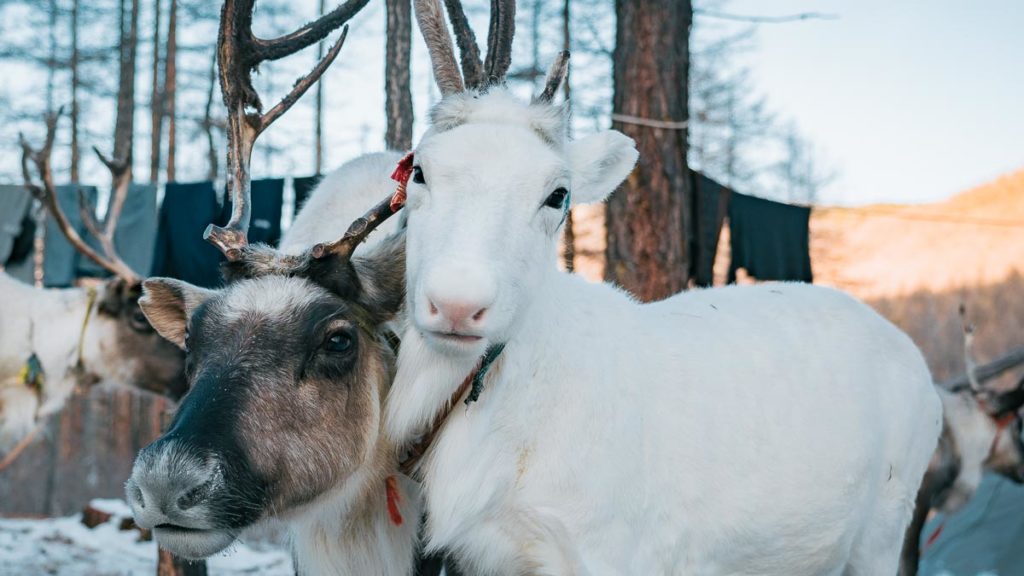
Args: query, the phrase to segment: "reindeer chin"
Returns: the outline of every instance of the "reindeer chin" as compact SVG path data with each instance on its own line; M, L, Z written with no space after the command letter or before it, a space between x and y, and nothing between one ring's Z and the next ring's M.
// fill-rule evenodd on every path
M235 541L236 535L229 531L213 529L209 530L191 529L167 525L154 527L153 532L154 536L160 546L178 556L192 560L197 560L209 557L226 549Z

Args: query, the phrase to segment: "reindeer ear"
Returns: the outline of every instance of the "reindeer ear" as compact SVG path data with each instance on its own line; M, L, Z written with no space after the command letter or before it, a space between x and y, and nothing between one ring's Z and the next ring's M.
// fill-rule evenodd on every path
M571 192L574 205L604 201L631 173L638 159L638 153L632 139L615 130L606 130L569 143L567 148L572 176Z
M386 238L364 255L352 257L352 265L358 278L360 289L357 298L358 302L373 314L379 322L389 321L397 314L405 299L405 235L403 231Z
M152 278L143 282L143 295L139 301L139 306L155 330L166 339L184 350L185 336L188 320L197 307L216 294L216 291L200 288L183 281L167 278Z

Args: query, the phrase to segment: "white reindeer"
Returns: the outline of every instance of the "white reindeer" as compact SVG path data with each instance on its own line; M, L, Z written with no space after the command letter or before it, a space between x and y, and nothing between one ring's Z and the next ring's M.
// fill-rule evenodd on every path
M565 109L551 104L564 70L565 54L554 66L541 96L529 105L517 101L501 84L509 63L513 7L503 1L492 4L490 46L483 71L457 2L447 2L462 50L461 79L439 0L414 2L443 98L431 112L431 127L414 151L415 169L407 201L407 310L411 326L403 335L396 378L386 403L386 426L396 442L432 441L419 466L427 505L427 549L448 548L472 574L638 574L879 575L895 573L915 495L941 430L942 407L921 354L907 336L863 304L837 291L808 285L780 284L689 292L654 304L640 305L619 289L558 272L553 256L560 227L569 204L602 201L631 171L638 156L630 139L612 130L567 142Z
M181 353L157 334L149 324L137 303L141 293L141 277L118 257L112 241L119 215L129 189L130 175L125 164L101 158L113 172L114 185L103 226L89 218L85 221L102 247L102 254L88 245L70 225L56 198L49 161L59 115L48 116L46 144L36 151L22 138L24 172L28 187L46 208L71 245L115 275L91 288L37 289L0 272L0 449L0 456L35 428L43 418L60 410L77 386L103 381L135 387L177 398L184 393L183 359ZM30 180L30 165L35 165L40 182Z

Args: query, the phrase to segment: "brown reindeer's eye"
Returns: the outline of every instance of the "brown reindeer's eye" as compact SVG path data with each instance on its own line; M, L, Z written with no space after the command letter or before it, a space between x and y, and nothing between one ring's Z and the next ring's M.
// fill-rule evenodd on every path
M414 166L413 168L412 179L414 183L421 184L425 184L425 180L423 172L421 166Z
M569 195L569 191L563 187L559 187L551 193L543 203L544 206L560 210L564 209L566 201Z
M143 313L141 309L137 309L133 311L130 320L130 324L133 330L143 333L153 332L153 329L144 313Z
M348 351L352 346L352 337L347 331L339 331L330 334L323 344L323 348L327 351L336 353Z

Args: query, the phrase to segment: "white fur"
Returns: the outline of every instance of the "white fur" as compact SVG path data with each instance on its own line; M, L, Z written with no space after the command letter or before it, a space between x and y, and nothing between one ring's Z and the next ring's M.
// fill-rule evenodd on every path
M75 388L76 381L71 371L77 361L77 349L88 303L88 294L86 289L38 289L17 280L4 273L0 273L0 402L0 454L5 451L38 424L41 419L60 410ZM95 305L102 299L104 286L100 285L84 337L83 360L87 371L114 382L123 381L123 376L130 372L130 358L120 358L114 347L115 319L96 314ZM34 351L44 370L45 378L41 400L18 381L18 373Z
M941 507L944 512L951 513L959 509L973 496L992 460L1000 460L1002 465L1011 462L1021 466L1021 455L1016 452L1013 428L1009 427L1000 430L993 418L983 408L975 397L968 391L957 394L938 388L939 394L943 404L945 423L952 435L960 462L959 472Z
M396 190L396 182L389 177L403 155L393 152L382 152L364 155L350 161L325 176L298 214L278 245L281 252L288 254L298 254L317 243L335 240L343 234L350 223ZM380 225L366 241L370 245L398 229L400 218L392 218Z
M507 94L498 89L460 106L487 108L494 101L503 114L471 113L429 133L415 152L427 184L410 186L407 240L409 329L404 335L396 380L386 404L388 431L397 442L410 442L439 411L491 342L507 344L491 371L478 403L454 408L422 466L428 518L428 547L451 549L473 574L648 574L872 575L894 573L916 493L941 428L941 406L921 354L904 334L864 305L836 291L812 286L783 284L689 292L655 304L640 305L615 288L557 272L552 256L562 214L541 205L553 188L565 185L588 201L609 194L628 173L636 154L629 139L613 133L565 144L545 142L532 127L529 106L512 114ZM443 286L453 300L480 289L472 283L490 281L498 287L479 332L486 337L478 343L451 343L424 329L431 282L472 269L473 273Z

